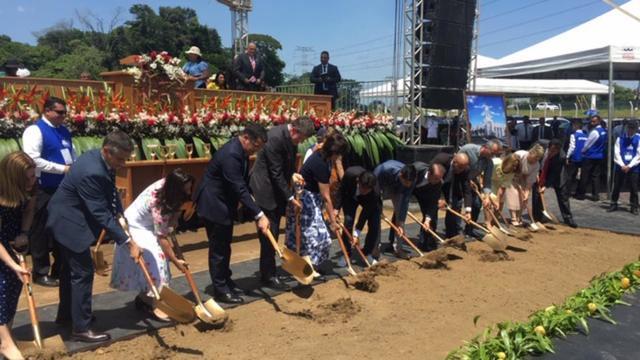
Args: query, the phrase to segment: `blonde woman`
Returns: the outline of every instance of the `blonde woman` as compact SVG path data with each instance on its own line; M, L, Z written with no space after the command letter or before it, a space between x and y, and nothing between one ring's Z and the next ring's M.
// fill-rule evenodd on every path
M19 297L22 287L22 278L30 272L21 267L17 256L13 248L20 248L26 246L28 242L26 233L31 225L35 201L34 192L36 180L34 161L24 152L18 151L6 155L0 162L0 216L0 356L9 359L24 359L13 340L10 329L15 315Z
M499 211L497 212L502 213L504 206L507 192L510 187L512 187L513 178L520 173L520 162L519 157L512 153L501 158L493 158L494 169L492 176L492 194L495 194L495 198L491 197L494 203L494 207ZM519 199L517 196L517 189L515 192L515 205L519 207Z
M522 149L513 153L518 157L520 165L520 172L518 176L514 176L512 188L507 196L511 201L508 200L512 217L512 221L513 225L518 226L522 225L522 211L526 208L531 218L533 213L531 204L529 200L531 197L531 190L532 186L536 181L540 168L540 161L544 155L544 148L539 144L535 144L527 151ZM513 201L514 197L513 190L517 191L517 196L519 204L516 206Z

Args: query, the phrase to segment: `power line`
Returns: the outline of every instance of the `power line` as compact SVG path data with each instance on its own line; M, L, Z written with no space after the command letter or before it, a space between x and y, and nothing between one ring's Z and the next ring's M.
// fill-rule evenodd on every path
M568 27L572 27L583 23L583 21L579 21L577 22L568 24L564 24L559 26L543 30L528 34L511 38L493 42L486 44L482 45L483 48L505 43L505 42L509 42L522 39L549 32L561 29Z
M522 22L513 25L507 26L486 32L480 34L484 36L508 30L532 23L541 20L546 19L560 15L593 5L601 3L601 0L597 0L581 5L572 7L567 9L555 12Z
M480 20L480 22L484 22L484 21L499 17L523 10L540 4L546 2L550 1L548 0L540 0L540 1L530 4L526 5L513 9L500 13L496 14Z

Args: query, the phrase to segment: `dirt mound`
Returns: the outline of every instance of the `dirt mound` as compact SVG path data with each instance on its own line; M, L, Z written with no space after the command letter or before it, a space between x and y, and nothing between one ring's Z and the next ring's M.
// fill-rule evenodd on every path
M373 293L379 289L379 283L375 280L376 274L369 271L365 271L360 273L356 276L352 276L347 279L348 285L360 290Z
M319 305L314 317L314 321L321 323L328 323L339 322L346 323L361 310L361 306L350 298L341 298L333 302L326 304Z
M479 256L479 260L483 262L489 262L508 261L512 261L513 259L508 254L504 252L500 252L484 250L479 250L478 252Z
M531 234L523 233L513 235L518 239L524 241L530 241L533 237Z
M448 246L456 248L466 252L467 248L464 235L458 235L456 236L455 236L445 240L445 244Z
M377 276L392 276L396 274L398 270L397 266L388 262L387 260L381 260L381 261L369 268L367 271L374 273Z
M43 350L31 349L33 350L23 351L23 355L26 359L35 360L57 360L66 357L65 353L61 351L42 349Z
M450 269L446 263L446 262L438 260L425 259L419 262L419 266L424 269L443 269L448 270Z

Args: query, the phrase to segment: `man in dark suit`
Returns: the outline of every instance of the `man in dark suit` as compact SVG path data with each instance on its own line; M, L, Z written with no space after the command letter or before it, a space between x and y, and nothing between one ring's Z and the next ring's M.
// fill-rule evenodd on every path
M233 66L233 73L236 80L236 90L253 91L260 91L264 90L265 84L264 85L265 72L263 63L256 54L256 43L249 43L245 53L239 55L234 59Z
M379 242L380 234L380 216L382 209L381 198L377 186L377 179L373 173L360 166L352 166L347 168L341 181L339 201L336 205L336 209L342 209L344 214L344 225L347 231L353 232L353 238L358 238L366 222L368 227L363 253L367 256L370 263L374 262L372 255ZM354 230L353 229L355 221L356 213L358 206L363 207ZM345 244L349 253L351 253L351 244L348 242ZM342 239L349 239L348 234L344 234Z
M546 119L543 117L539 117L539 125L533 129L532 143L540 142L541 140L546 142L550 141L553 137L553 132L552 127L546 125Z
M91 342L102 342L110 339L109 334L94 332L89 328L92 321L92 290L94 271L90 247L101 231L106 230L107 234L119 244L128 244L132 257L138 259L140 251L136 244L125 233L118 223L116 216L122 212L122 206L115 185L115 174L118 169L122 168L133 150L133 144L126 133L117 130L106 136L101 150L91 150L80 157L64 178L48 205L48 215L47 225L60 247L61 260L59 293L60 299L56 324L72 324L72 339L76 341Z
M426 227L434 231L437 229L437 214L438 210L443 178L446 172L445 167L438 163L434 163L430 165L419 161L413 163L417 170L417 174L416 186L413 193L417 200L421 210L423 217L422 221ZM437 249L437 244L434 238L421 229L420 234L420 247L425 251L429 251Z
M441 188L444 200L448 203L451 208L463 214L467 220L471 219L472 194L469 179L470 165L468 156L463 153L450 154L446 153L439 153L432 159L431 166L438 164L444 168L446 172L443 178L443 184ZM446 238L450 238L459 234L459 218L448 211L445 217ZM444 203L439 204L444 206Z
M207 166L204 177L195 194L195 200L199 217L203 219L209 243L209 270L213 285L216 300L228 303L241 303L245 301L239 296L240 291L231 278L230 262L234 220L238 217L238 203L242 205L248 214L255 219L259 231L264 232L269 229L269 220L255 202L249 188L249 156L259 151L267 141L267 132L261 125L254 123L248 123L240 135L232 139L218 150Z
M310 78L310 81L315 84L314 89L314 94L327 95L332 95L332 110L335 110L335 102L338 96L338 91L337 84L342 80L339 72L337 66L329 63L329 53L326 51L322 51L321 56L321 63L313 68Z
M313 121L305 116L295 120L289 124L276 126L268 131L268 140L264 147L257 155L256 161L253 167L250 182L250 186L256 202L269 220L272 233L277 240L278 237L281 218L285 213L288 203L292 203L296 207L300 208L302 204L294 198L291 179L295 171L297 156L297 145L315 133L315 127ZM262 283L268 287L279 290L287 290L288 286L276 275L275 252L270 241L263 233L259 233L260 245L260 270Z
M545 188L553 188L556 195L557 202L565 224L575 228L577 227L572 215L569 202L570 192L567 188L569 185L569 179L565 170L566 158L564 151L562 149L562 141L559 139L552 139L542 161L542 169L538 179L538 183L532 187L532 204L536 219L543 219L541 196L544 196Z

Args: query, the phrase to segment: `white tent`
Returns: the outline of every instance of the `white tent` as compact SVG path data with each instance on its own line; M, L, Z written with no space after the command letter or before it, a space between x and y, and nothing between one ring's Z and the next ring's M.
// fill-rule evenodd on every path
M632 0L619 7L622 9L613 9L604 14L560 34L502 58L492 63L479 65L478 76L491 78L500 77L519 77L549 79L583 79L600 80L609 79L610 63L613 70L612 78L620 80L640 80L640 21L629 14L636 16L640 15L640 0Z
M500 79L478 78L476 84L476 92L493 92L509 94L521 94L528 95L547 94L562 95L585 94L607 94L608 87L599 83L585 80L549 80L515 79ZM394 96L393 82L391 81L368 89L360 90L359 96L366 98L373 98L390 97ZM397 81L397 91L398 96L406 96L403 79Z

